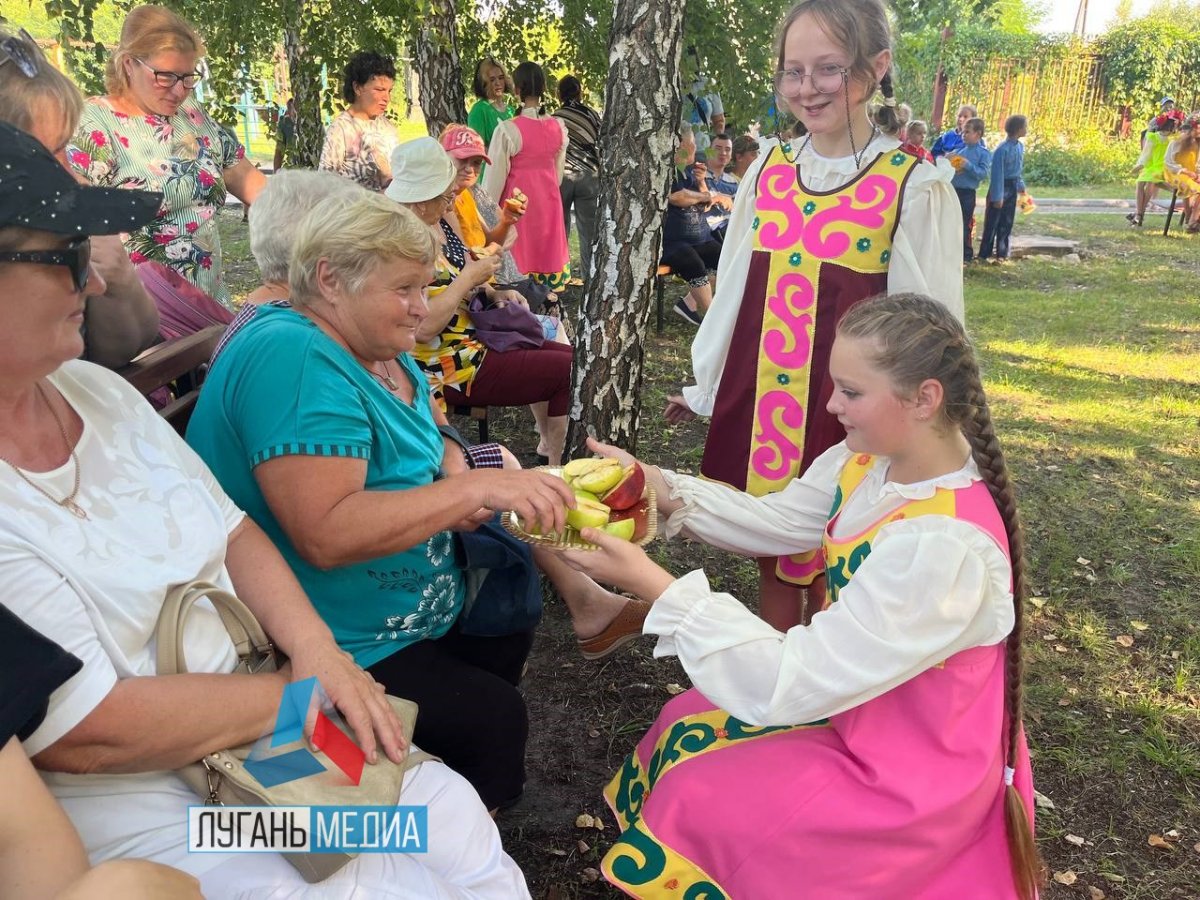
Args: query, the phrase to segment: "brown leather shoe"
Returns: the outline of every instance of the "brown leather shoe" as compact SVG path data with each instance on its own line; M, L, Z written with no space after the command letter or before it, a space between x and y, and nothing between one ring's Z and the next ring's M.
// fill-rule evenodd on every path
M607 657L621 647L635 640L642 635L642 626L651 606L650 603L630 598L614 619L602 632L590 638L577 640L582 656L588 660L597 660Z

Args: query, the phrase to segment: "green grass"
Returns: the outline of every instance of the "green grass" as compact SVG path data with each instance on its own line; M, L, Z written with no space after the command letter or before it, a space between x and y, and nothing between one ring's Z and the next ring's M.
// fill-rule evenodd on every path
M1029 189L1037 199L1047 198L1070 199L1088 198L1107 199L1133 199L1135 187L1132 176L1128 182L1106 183L1070 186L1058 186L1029 183Z
M1020 492L1036 606L1030 609L1028 719L1038 785L1058 806L1039 818L1043 849L1054 870L1073 869L1112 897L1195 897L1200 883L1200 780L1200 634L1195 597L1200 596L1200 331L1196 303L1200 245L1196 238L1132 230L1121 216L1033 216L1018 223L1018 230L1081 240L1084 261L1027 260L1003 267L971 267L967 273L967 315L985 366L988 391ZM1148 848L1147 837L1179 829L1179 848L1173 852ZM1102 871L1126 876L1119 886L1089 876ZM1076 848L1058 837L1068 832L1094 843ZM1072 896L1055 884L1045 896Z
M1026 718L1038 789L1056 805L1038 812L1039 845L1052 872L1075 871L1079 880L1070 888L1052 882L1042 894L1047 899L1086 897L1093 886L1112 898L1162 900L1200 897L1200 754L1200 303L1200 238L1132 229L1121 215L1049 216L1039 213L1018 220L1017 230L1080 240L1082 262L1034 258L999 267L973 266L966 271L967 322L979 349L994 415L1020 497L1033 597L1028 608ZM553 669L527 683L536 734L554 730L546 749L531 750L532 789L570 811L557 818L536 806L500 822L510 849L529 875L536 896L611 896L596 885L580 885L579 864L546 855L547 846L575 846L574 812L597 807L599 789L665 699L656 694L634 701L618 693L638 681L659 684L685 679L669 660L650 660L648 647L617 659L598 676L584 666L557 668L573 642L563 616L550 615L543 632L565 631L564 642L538 664ZM668 393L689 380L691 329L671 316L663 336L648 335L639 452L642 458L695 471L705 435L702 423L668 428L659 415ZM757 578L754 565L694 543L654 543L651 554L675 573L705 566L718 587L752 602ZM493 438L532 451L528 413L513 409L494 416ZM222 215L227 258L245 253L240 220ZM604 747L590 744L575 722L596 721ZM1173 850L1151 849L1146 839L1178 831ZM543 718L550 708L571 709L570 721ZM1085 839L1083 847L1065 841L1067 834ZM667 304L683 290L672 283Z

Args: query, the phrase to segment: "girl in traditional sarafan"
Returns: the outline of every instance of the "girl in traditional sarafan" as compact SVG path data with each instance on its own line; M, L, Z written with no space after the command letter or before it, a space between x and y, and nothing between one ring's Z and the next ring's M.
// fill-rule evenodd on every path
M807 133L801 138L767 140L743 180L728 228L715 297L692 346L696 383L670 399L666 418L679 422L695 414L712 416L701 469L704 476L759 496L783 489L823 452L843 438L844 430L824 408L832 393L827 363L837 321L857 302L883 291L916 291L937 298L962 320L961 210L951 182L954 172L948 163L924 164L900 149L896 128L890 25L881 0L804 0L793 7L781 25L775 82L779 106L793 112ZM760 615L783 631L806 618L797 585L816 583L810 608L819 608L821 561L812 559L761 559ZM868 116L868 104L878 91L883 100L874 121Z
M700 569L675 579L635 545L587 528L581 534L599 548L567 553L568 562L601 581L653 602L643 632L659 637L654 656L676 655L695 687L670 700L604 792L623 832L601 863L607 879L634 897L959 900L1033 900L1041 870L1032 836L1033 786L1021 717L1024 555L1011 478L992 422L974 351L959 321L941 303L916 294L896 294L858 303L838 323L827 367L834 387L826 409L844 425L847 436L780 492L758 497L700 478L644 467L670 534L681 532L736 553L782 555L821 547L827 573L825 605L808 624L781 634L730 595L714 590ZM629 464L631 456L595 443L591 448Z

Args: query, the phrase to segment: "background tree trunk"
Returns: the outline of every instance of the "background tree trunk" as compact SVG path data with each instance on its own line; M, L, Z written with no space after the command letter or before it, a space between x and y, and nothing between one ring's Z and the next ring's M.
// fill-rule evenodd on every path
M324 127L321 112L321 66L305 49L303 37L303 14L304 4L298 4L297 17L284 30L284 46L288 69L289 86L297 109L296 138L290 149L284 164L296 168L317 169L324 140Z
M456 0L428 0L427 6L416 19L411 42L413 65L417 73L419 100L429 134L436 138L447 124L467 122L456 26Z
M575 361L567 458L582 455L588 433L636 452L645 335L649 318L670 170L672 166L681 101L678 75L682 43L684 0L616 0L609 51L609 67L600 140L601 164L597 242L592 255L592 271L585 274L587 286L575 330Z

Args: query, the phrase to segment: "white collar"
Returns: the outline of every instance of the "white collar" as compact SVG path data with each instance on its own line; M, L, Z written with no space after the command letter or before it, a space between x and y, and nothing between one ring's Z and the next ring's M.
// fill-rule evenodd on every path
M865 486L868 492L869 501L875 503L892 494L907 500L921 500L931 498L938 489L956 489L968 487L975 481L981 480L981 475L973 457L968 456L963 466L957 470L918 482L905 484L887 480L887 475L890 469L890 460L885 457L877 458L866 478Z

